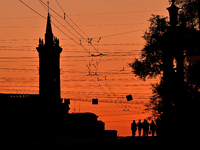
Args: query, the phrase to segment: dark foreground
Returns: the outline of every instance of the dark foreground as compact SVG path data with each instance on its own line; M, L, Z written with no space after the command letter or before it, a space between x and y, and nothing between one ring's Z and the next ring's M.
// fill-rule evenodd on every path
M200 148L198 144L196 142L192 141L181 141L178 139L163 139L156 137L133 137L135 138L129 137L120 137L116 139L76 139L54 140L31 140L1 141L1 147L7 149L33 150L65 150L70 148L81 149L85 148L90 149L125 149L146 150L150 149L159 150L163 150L167 149L172 150L186 149L191 150L197 150Z

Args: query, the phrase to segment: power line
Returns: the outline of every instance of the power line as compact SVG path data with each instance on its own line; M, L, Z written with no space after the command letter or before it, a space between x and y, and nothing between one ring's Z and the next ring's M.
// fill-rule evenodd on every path
M17 17L7 18L3 17L5 18L0 18L0 20L4 20L9 19L9 20L14 19L36 19L41 17L37 17L33 16L35 17Z
M80 28L79 27L71 18L67 15L61 6L58 2L57 0L56 1L57 3L63 12L65 16L66 15L70 20L71 22L72 20L72 23L85 35L88 39L88 37L84 31Z
M84 39L85 39L86 42L88 40L85 38L75 29L73 27L69 22L65 20L66 23L78 34ZM48 8L61 18L63 19L64 18L50 7ZM41 0L40 1L45 5L47 6L45 7L48 7L47 4L46 4Z
M161 11L166 11L164 10L142 10L138 11L130 11L116 12L103 12L101 13L102 12L98 13L82 14L84 13L80 14L72 14L69 16L89 16L104 15L110 15L123 14L138 13L150 12Z
M48 12L48 10L40 0L39 1L46 11Z
M21 0L18 0L30 9L43 18L46 19L46 17L45 17L33 9Z
M137 25L150 24L146 22L144 23L145 22L135 23L128 22L130 23L114 23L100 24L88 24L84 25L84 26L91 27L101 26L99 27L104 26L124 26L133 25ZM83 26L83 25L80 25L82 26Z
M63 27L74 36L79 40L81 40L68 29L61 23L53 16L52 16L56 21L62 25L62 27Z
M51 14L51 18L52 16L58 23L62 25L62 27L63 27L74 36L79 40L79 38L75 35L68 29L60 22L53 16ZM39 1L43 7L44 7L47 12L48 10L45 6L43 2L40 0ZM48 7L49 9L49 6ZM57 27L58 27L58 26L57 25Z
M52 22L52 24L56 27L65 35L70 39L79 45L81 45L76 41L72 38L70 37L63 31L57 26ZM81 43L82 48L83 46L84 50L86 50L90 55L90 51L88 51Z
M64 34L69 38L75 42L77 43L79 42L77 42L70 37L63 31L54 23L53 22L51 23L55 26ZM39 15L46 19L45 17L36 11L26 4L20 0L20 2L21 2L25 5L30 9ZM68 26L69 24L71 28L72 27L72 29L78 33L81 37L87 41L87 39L86 39L75 29L74 29L70 23L65 20L68 24ZM95 82L96 83L98 84L103 91L104 93L109 95L104 89L101 85L98 79L99 85L91 76L90 74L90 76ZM105 84L108 89L111 93L116 98L115 94L111 91L111 89L107 84L107 83ZM50 8L52 11L60 17L62 18L60 15L48 6L48 9ZM124 33L120 33L118 34L106 36L103 37L106 37L113 36L117 35L126 34ZM88 38L89 43L93 46L96 51L98 52L95 47L91 44L92 39L90 39ZM91 53L86 49L84 48L82 44L80 44L89 54ZM99 71L98 69L98 65L97 63L96 70L102 75ZM45 5L47 6L42 0L39 1L41 2ZM126 106L123 107L126 108ZM100 61L99 59L99 61L98 64ZM121 107L122 109L122 106Z
M61 18L64 19L65 22L78 34L87 42L99 53L98 51L94 46L91 41L93 38L87 38L87 39L82 36L71 24L60 15L55 11L51 8L46 5L48 4L46 4L41 0L40 1L45 5L52 11ZM81 44L80 43L80 45L81 45Z
M63 12L65 13L61 6L57 0L55 0Z
M79 45L80 45L79 43L72 38L70 37L56 25L54 25L56 24L52 22L52 23L57 29L58 27L58 31L59 30L70 39ZM33 9L25 3L24 2L20 0L20 2L21 2L30 9L45 19L47 18L45 17ZM90 55L90 53L82 44L81 46L85 49L83 50L86 50ZM46 5L44 2L42 3ZM43 0L41 0L41 1L42 1ZM51 8L50 7L50 9L51 9ZM59 14L58 13L58 15L59 15Z
M103 38L112 37L113 36L117 36L125 34L127 34L135 32L144 31L146 29L138 29L140 30L136 30L124 32L120 33L114 34L103 36L101 37Z
M105 38L115 36L124 35L122 34L127 34L131 33L145 30L146 29L142 29L138 30L131 31L120 33L110 35L102 36L101 37L101 38ZM86 39L75 29L73 27L70 23L65 20L72 29L77 33L86 41L92 45L93 48L99 53L98 51L91 42L88 42L88 40ZM82 44L79 43L74 40L66 34L57 26L52 22L57 28L69 38L75 42L80 45L90 54L90 52L83 47ZM46 19L46 17L45 17L33 9L21 0L19 1L21 2L30 9L36 13L41 16L41 17ZM42 0L39 0L43 7L47 10L44 6L44 5L48 7ZM53 12L63 19L63 17L61 16L51 8L49 7ZM72 20L68 17L80 30L84 33ZM57 0L55 1L58 3L62 10L63 10L61 6L60 5ZM67 30L77 38L80 39L77 37L67 29ZM55 19L55 17L53 18L57 21L64 27L59 21ZM86 36L88 37L87 34Z
M75 35L68 29L60 22L53 16L51 14L51 18L52 16L58 23L62 25L62 27L63 27L74 36L79 40L79 38ZM47 12L48 10L44 5L41 0L39 0L39 1L43 7L44 7Z
M95 83L99 86L106 95L108 95L108 98L112 98L109 96L112 95L114 99L117 99L118 98L118 100L122 97L117 97L116 94L112 91L111 87L107 84L106 76L101 73L98 69L98 64L96 67L93 63L92 65L92 61L94 60L92 60L88 67L89 71L89 75L87 76L90 76ZM95 75L93 76L97 76L98 74L97 81L99 82L97 82L93 79L91 74L90 73L91 69L90 71L90 68L93 64L94 66L96 69ZM115 103L125 111L129 110L128 108L127 110L127 105L123 105L121 102L121 99L120 102L121 106L119 106L117 102L115 100ZM105 76L105 80L103 79L102 81L99 77L100 74L104 79ZM106 92L104 87L102 85L106 86L108 91L110 92Z

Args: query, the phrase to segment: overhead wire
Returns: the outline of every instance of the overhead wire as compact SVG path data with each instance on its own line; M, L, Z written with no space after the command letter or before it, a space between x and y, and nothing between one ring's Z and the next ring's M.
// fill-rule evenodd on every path
M82 40L83 39L91 45L97 52L98 54L99 52L98 51L94 46L90 40L94 38L87 38L87 39L82 36L69 22L65 19L63 18L65 17L63 17L55 11L41 0L40 0L45 6L46 4L46 8L47 7L53 12L61 18L65 20L64 21L77 33L80 37L81 35ZM81 44L80 43L80 45L81 45Z
M110 87L110 85L109 87L107 83L106 76L99 71L98 66L99 65L95 66L93 63L93 67L94 66L96 70L95 74L96 76L98 71L99 73L102 77L103 79L105 76L105 79L106 83L105 83L100 80L99 79L99 77L97 78L99 82L100 81L105 85L106 85L106 86L110 92L111 94L115 95L115 94ZM90 68L88 68L89 70L90 72ZM101 61L99 60L100 61L96 63L98 63ZM92 65L92 60L91 63ZM101 58L101 57L100 56L100 58Z
M108 88L106 88L108 91L109 92L105 92L105 87L103 90L103 91L110 99L111 94L114 98L115 99L119 98L118 99L119 101L120 97L117 97L115 93L113 92L111 88L107 83L106 76L102 73L100 72L98 68L98 64L99 64L101 60L101 56L98 61L97 59L96 62L96 66L93 62L93 57L94 57L93 55L90 63L89 61L89 67L87 64L87 66L89 70L89 74L90 78L92 76L97 76L97 78L98 84L93 78L93 82L94 80L96 84L102 89L102 85L106 86ZM92 75L90 74L91 70L90 66L94 66L96 70L94 75ZM125 108L127 108L127 105L122 105L122 103L120 107L123 108L124 112L125 111L129 110ZM100 79L99 74L103 79L105 76L105 80ZM119 105L117 103L116 99L115 102L119 107ZM121 104L121 99L120 102Z
M63 12L64 14L64 19L65 21L65 17L66 15L68 19L81 31L87 38L88 39L84 39L98 52L96 53L99 53L95 46L93 45L91 41L93 38L89 38L83 30L70 18L65 12L57 0L56 1L57 3ZM76 31L72 26L71 27ZM82 37L81 34L80 36Z
M52 24L56 27L64 34L69 38L75 42L75 43L79 44L78 42L74 40L70 37L63 31L54 23L52 21ZM42 17L46 19L46 17L45 17L33 9L25 3L24 2L20 0L20 2L21 2L30 9ZM89 76L93 79L91 80L94 80L96 84L98 84L105 94L108 93L104 91L106 90L92 78L91 75ZM110 89L109 87L106 82L107 89L108 88L113 95L114 96L115 96L114 92L111 91L111 87ZM80 36L84 39L86 39L76 31L71 25L72 24L70 24L65 20ZM113 35L105 36L104 37L114 36L117 35L122 34L126 34L127 32L125 33L121 33ZM48 9L49 8L56 14L60 17L62 18L61 16L48 6ZM86 51L90 54L90 51L89 51L81 45ZM42 0L39 1L44 4L43 6L43 8L45 4L47 6ZM98 66L95 68L99 71L97 72L100 72L97 67L98 67ZM134 32L136 31L132 31L130 32ZM103 74L101 73L100 73L101 75ZM94 47L92 44L91 45ZM96 48L95 49L96 51Z
M103 91L107 96L108 94L109 99L111 94L114 98L115 99L119 99L117 100L120 102L118 102L115 100L115 102L115 103L125 111L129 110L125 108L127 108L127 107L126 103L124 106L121 102L121 100L119 101L120 97L117 97L115 93L113 92L111 88L107 83L107 80L105 84L102 80L100 80L98 76L97 78L97 82L98 80L99 84L92 78L92 76L90 73L89 75L93 80ZM105 88L102 88L102 84L104 84L107 88L109 92L105 92ZM100 75L104 77L104 75L98 70L96 71L98 71ZM93 75L96 76L97 76L97 74ZM121 104L121 106L118 104L119 103Z
M50 7L41 0L39 0L41 3L47 7L58 16L63 19L64 19L64 18ZM87 39L85 38L75 29L74 28L67 20L64 21L78 34L84 39L87 41Z
M101 88L104 93L104 94L108 94L103 87L94 80L91 75L89 75L92 80Z
M51 18L52 16L60 25L61 23L62 28L63 27L74 36L79 40L79 38L75 35L68 29L60 22L53 16L51 14ZM39 0L39 1L43 7L44 7L47 12L48 10L41 1L42 0Z
M95 67L96 71L94 76L97 76L97 80L99 83L102 89L102 85L106 86L108 91L110 91L105 93L106 94L107 94L110 99L110 95L112 95L114 98L115 99L118 99L119 103L122 105L119 107L123 108L124 111L128 111L130 109L128 109L126 104L123 105L121 102L121 100L119 101L120 97L116 97L118 96L113 92L111 87L107 84L107 80L105 75L101 72L99 71L98 66L99 65L95 66L92 62L93 60L93 56L92 59L89 65L90 66L94 65L93 66ZM91 73L91 68L88 67L89 71L89 75L91 76L90 71ZM123 70L119 70L121 71L119 72L124 71L125 67L127 67L127 64L124 68L123 66ZM100 79L99 74L103 79L105 76L105 80ZM96 62L97 63L101 62L100 61L100 60ZM119 106L117 103L117 101L115 100L116 104ZM97 84L98 86L98 83Z
M53 17L59 24L63 25L61 26L63 27L74 36L79 40L81 40L79 38L68 29L60 22L53 16L50 17Z
M48 10L40 0L39 1L46 11L48 11Z
M106 92L104 88L95 81L92 77L93 76L90 76L95 83L101 88L104 93L104 94L109 95L109 94L110 93ZM118 107L123 108L121 104L121 106L117 103L116 99L114 103L118 106ZM107 96L109 97L111 96Z
M162 11L166 11L164 10L142 10L138 11L128 11L124 12L126 11L122 12L109 12L105 13L107 12L97 13L83 14L84 13L80 14L75 14L69 16L89 16L104 15L110 15L123 14L138 13L149 12L153 11L151 12Z
M30 9L43 18L46 19L46 17L45 17L33 9L21 0L18 0Z
M103 36L101 37L104 38L115 36L126 34L132 33L135 32L144 31L146 29L138 29L140 30L136 30L125 32L114 34Z
M63 31L53 22L51 23L66 36L73 41L79 45L80 45L79 43L72 38L70 37ZM21 2L30 9L39 15L43 18L46 19L46 17L45 17L36 11L25 3L21 0L18 0ZM82 44L81 46L85 49L83 50L86 50L90 55L90 53Z
M109 95L109 93L105 92L105 91L104 87L103 89L100 83L99 84L94 80L90 74L90 64L88 67L89 71L89 75L94 82L101 88L104 93ZM112 94L113 94L114 97L115 95L115 94L107 84L106 82L106 84L104 83ZM56 1L57 3L61 9L64 13L65 16L65 13L61 6L58 2L57 0ZM99 61L99 62L95 62L98 63L96 67L95 66L96 70L98 70L100 72L98 69L98 65L100 61L101 58L101 55ZM80 29L71 19L70 20ZM103 74L101 73L100 73L101 75ZM84 33L82 30L81 31ZM86 33L85 35L87 36ZM93 61L93 56L92 59ZM69 17L68 16L68 18L69 18ZM93 63L93 65L94 65L94 64ZM99 80L98 79L98 81L99 81Z
M20 2L21 2L30 9L39 15L46 19L45 17L33 9L25 3L24 2L20 0ZM56 27L64 34L69 38L75 42L79 44L78 42L77 42L71 38L64 32L56 25L54 25L56 24L52 22L52 24ZM90 52L88 50L83 47L89 54ZM41 2L47 6L42 0L39 1ZM102 87L100 88L105 92ZM58 15L55 11L54 14L55 12L58 16L59 14ZM52 10L51 7L50 9ZM70 26L73 28L71 25ZM94 80L93 77L92 79Z
M70 20L71 22L72 20L72 22L84 35L88 38L87 34L73 21L65 12L57 0L56 1L57 3L63 12L65 16L66 15Z

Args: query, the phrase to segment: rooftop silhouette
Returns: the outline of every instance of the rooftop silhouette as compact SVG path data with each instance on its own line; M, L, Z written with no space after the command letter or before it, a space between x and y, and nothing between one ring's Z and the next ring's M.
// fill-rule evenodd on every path
M116 138L117 136L117 131L111 130L105 130L105 123L96 119L99 117L92 113L76 113L68 114L70 101L66 99L63 104L60 95L60 53L62 52L62 48L59 45L59 40L53 34L51 24L51 18L50 13L48 13L47 20L45 38L45 42L39 37L39 44L37 48L39 55L39 94L10 94L0 93L0 121L1 119L0 127L2 130L1 135L3 139L56 139L79 138L107 138L105 137ZM98 101L94 102L98 104Z

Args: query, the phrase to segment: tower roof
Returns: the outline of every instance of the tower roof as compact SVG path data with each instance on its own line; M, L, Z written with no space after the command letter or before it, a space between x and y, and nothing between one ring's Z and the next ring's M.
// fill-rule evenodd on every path
M46 31L46 35L52 35L53 33L52 32L51 21L50 17L50 13L48 13L47 22Z
M45 39L45 45L53 45L53 36L51 24L50 13L48 13L47 22L46 28Z

